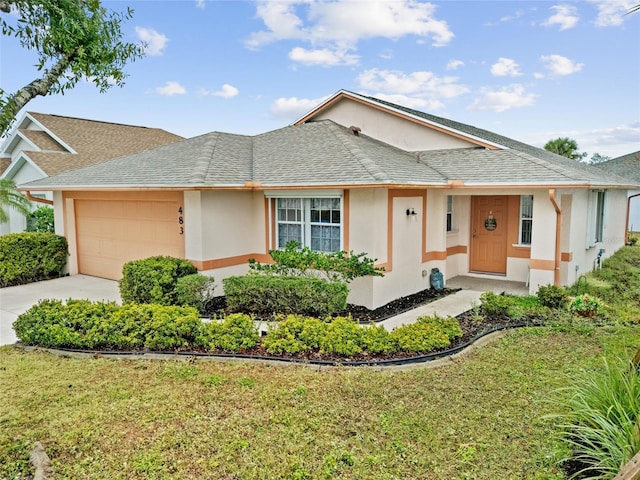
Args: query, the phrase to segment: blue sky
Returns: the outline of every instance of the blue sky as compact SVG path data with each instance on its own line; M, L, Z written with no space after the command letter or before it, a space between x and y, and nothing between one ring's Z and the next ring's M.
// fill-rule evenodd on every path
M188 137L214 131L252 135L287 126L332 93L344 89L375 96L426 112L480 127L541 147L549 139L566 136L576 139L581 151L615 157L640 149L640 13L624 14L637 0L589 0L573 2L523 1L488 1L348 0L255 1L161 0L102 2L107 8L120 11L132 6L135 16L123 26L126 41L147 43L147 56L129 66L125 88L114 87L102 95L92 84L84 82L65 95L42 97L30 102L25 110L161 128ZM12 92L35 78L35 56L23 50L16 40L3 37L0 49L0 87Z

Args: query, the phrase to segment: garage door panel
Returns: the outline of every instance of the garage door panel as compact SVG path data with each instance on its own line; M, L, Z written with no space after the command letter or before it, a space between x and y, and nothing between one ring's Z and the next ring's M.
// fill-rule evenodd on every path
M176 201L142 200L75 200L78 267L80 273L114 279L120 279L122 274L122 265L129 261L159 255L167 255L184 258L184 237L180 235L177 212L180 204Z

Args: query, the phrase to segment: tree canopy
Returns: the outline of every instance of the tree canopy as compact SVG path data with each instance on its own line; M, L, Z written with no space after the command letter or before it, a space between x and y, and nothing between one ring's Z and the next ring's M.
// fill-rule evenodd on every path
M0 178L0 223L3 223L9 220L9 216L6 209L11 208L19 211L25 215L29 215L31 205L27 198L17 191L15 189L15 185L13 181L5 178Z
M12 94L0 89L0 134L5 133L22 107L35 97L61 93L71 89L82 79L92 82L102 93L114 85L123 86L126 75L124 69L127 63L144 56L143 45L124 42L120 24L132 17L134 11L129 8L124 12L116 12L105 9L99 0L0 0L0 27L3 35L17 38L25 49L37 51L38 57L37 70L41 75Z
M577 142L573 139L566 137L561 137L556 139L550 140L544 145L544 149L565 157L576 160L580 160L585 157L588 153L579 153Z

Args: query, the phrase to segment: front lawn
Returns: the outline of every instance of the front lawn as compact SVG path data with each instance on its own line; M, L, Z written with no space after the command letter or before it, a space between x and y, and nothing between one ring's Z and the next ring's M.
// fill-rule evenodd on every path
M28 453L35 441L40 441L53 462L56 478L87 479L334 479L559 479L566 478L557 461L569 453L554 435L553 421L541 419L555 408L549 403L559 388L570 385L579 372L602 368L602 356L631 358L640 341L640 326L624 327L602 327L583 334L561 332L550 327L524 329L507 333L506 337L449 366L433 369L421 367L409 371L337 368L320 371L302 366L273 367L257 363L232 364L204 361L142 361L64 358L40 352L26 353L17 347L0 347L0 478L28 478Z

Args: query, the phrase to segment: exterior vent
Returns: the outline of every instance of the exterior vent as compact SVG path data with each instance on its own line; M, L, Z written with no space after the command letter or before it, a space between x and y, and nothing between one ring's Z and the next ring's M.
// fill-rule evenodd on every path
M360 131L361 133L361 128L356 126L351 126L350 125L349 130L354 136L359 136Z

